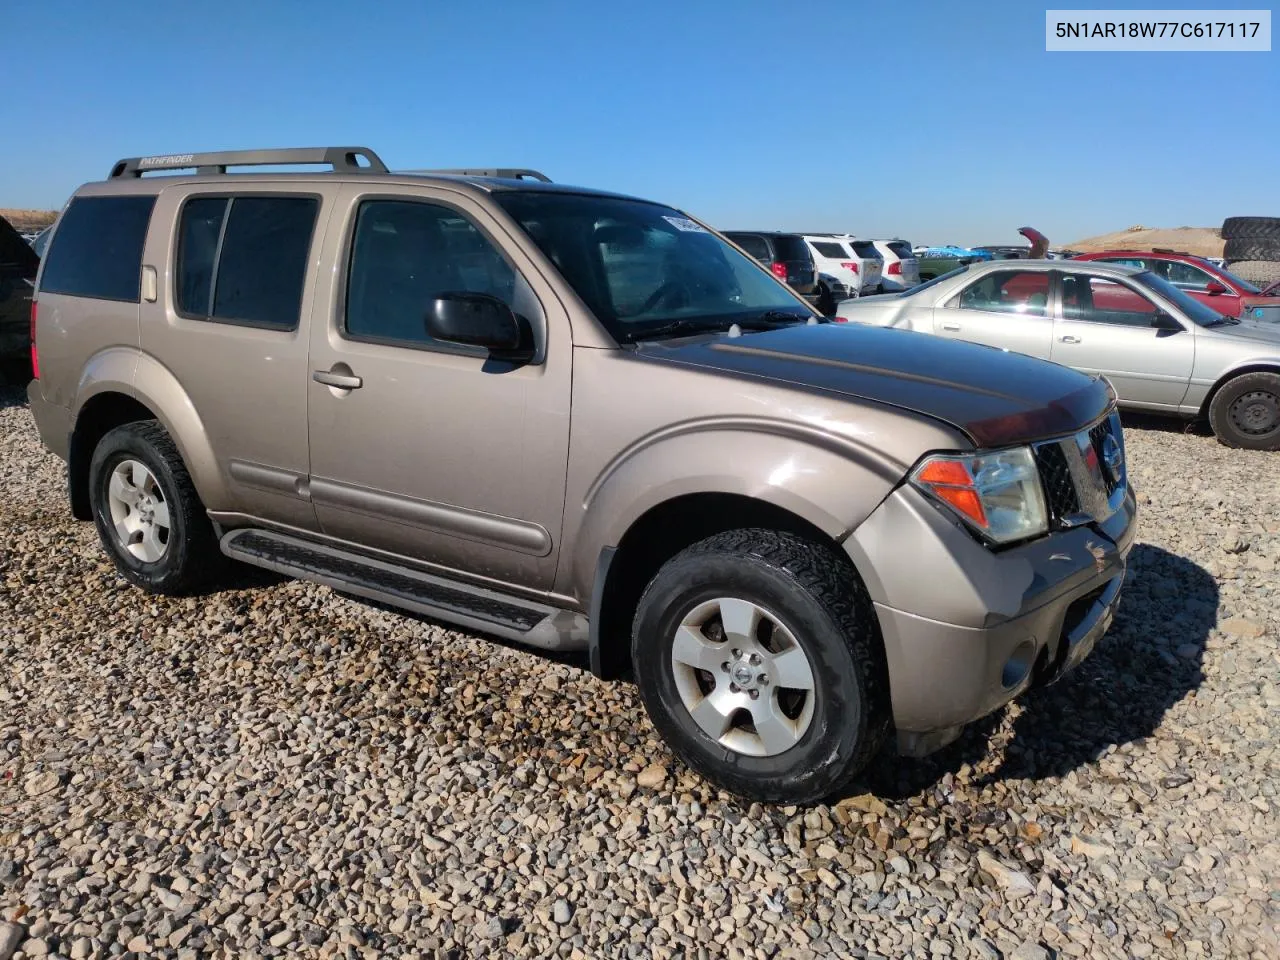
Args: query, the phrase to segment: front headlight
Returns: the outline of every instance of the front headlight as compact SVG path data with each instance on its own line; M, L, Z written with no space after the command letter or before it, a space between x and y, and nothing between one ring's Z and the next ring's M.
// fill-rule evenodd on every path
M997 452L929 456L918 465L909 477L912 484L949 508L984 536L997 543L1006 543L1044 534L1048 529L1048 513L1034 457L1027 446Z

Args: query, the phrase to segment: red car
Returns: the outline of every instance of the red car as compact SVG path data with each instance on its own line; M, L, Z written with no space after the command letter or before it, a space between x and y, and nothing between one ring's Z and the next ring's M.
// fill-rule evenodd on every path
M1225 316L1263 320L1280 320L1280 281L1263 290L1198 256L1170 251L1111 250L1077 255L1071 259L1118 263L1152 271L1193 297Z

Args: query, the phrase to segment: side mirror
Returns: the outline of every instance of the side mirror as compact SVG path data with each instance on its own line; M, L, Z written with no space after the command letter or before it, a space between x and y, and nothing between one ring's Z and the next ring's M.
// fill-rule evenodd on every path
M1228 288L1220 282L1212 279L1205 287L1205 292L1209 295L1220 295L1228 292Z
M434 339L445 342L485 348L494 356L504 359L527 358L533 354L524 330L525 325L506 303L487 293L442 293L430 303L425 320L426 332Z
M1157 310L1153 315L1151 321L1151 326L1157 329L1168 331L1182 331L1184 327L1173 316L1161 310Z

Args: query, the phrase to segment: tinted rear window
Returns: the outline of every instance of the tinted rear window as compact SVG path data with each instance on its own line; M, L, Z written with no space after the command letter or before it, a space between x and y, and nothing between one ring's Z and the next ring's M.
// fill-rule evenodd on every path
M810 261L812 257L806 245L800 236L788 235L770 237L775 253L776 260L787 260Z
M139 301L142 253L155 196L112 196L108 197L80 197L73 199L62 216L47 254L40 284L41 292L128 302Z
M872 241L851 241L850 244L856 256L863 258L881 258Z
M757 235L749 234L728 233L724 234L750 255L758 260L767 261L772 258L768 245L763 238Z
M837 242L812 242L813 247L819 256L830 259L846 259L849 255L842 244Z
M180 224L177 281L179 311L191 317L291 330L298 325L309 251L319 204L318 198L305 196L194 197L184 205Z
M889 241L886 245L891 252L901 259L911 259L914 255L911 247L908 243L901 241Z

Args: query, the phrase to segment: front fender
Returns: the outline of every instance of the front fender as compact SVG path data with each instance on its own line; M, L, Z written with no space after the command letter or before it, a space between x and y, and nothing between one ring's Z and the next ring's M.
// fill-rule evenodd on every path
M749 422L721 424L685 424L632 445L613 459L587 491L578 508L583 512L574 543L569 590L577 597L590 597L601 551L618 545L629 528L652 508L690 494L729 494L747 497L776 506L804 519L835 541L841 541L890 493L908 467L865 445L798 426Z

